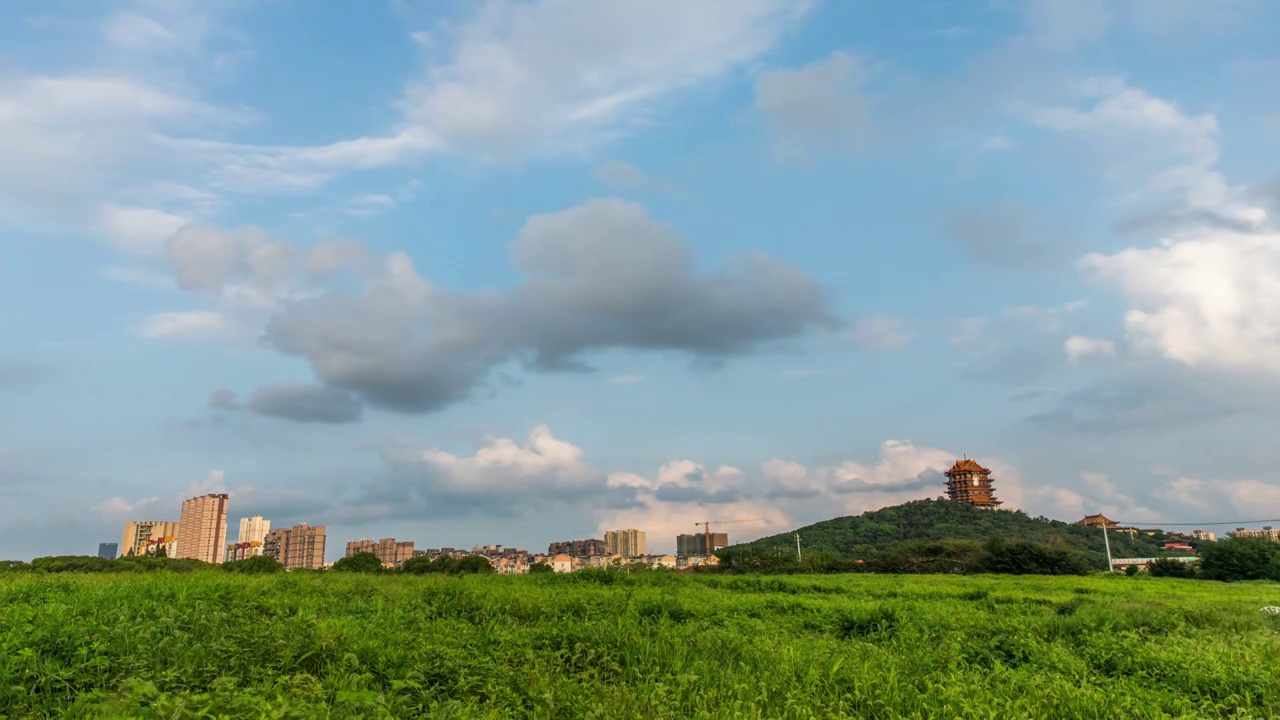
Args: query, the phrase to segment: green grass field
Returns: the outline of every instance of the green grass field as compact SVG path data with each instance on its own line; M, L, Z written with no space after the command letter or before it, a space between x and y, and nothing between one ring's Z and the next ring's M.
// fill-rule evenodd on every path
M1232 584L1123 577L1055 578L961 576L632 576L426 577L305 574L248 577L199 571L185 575L0 575L0 717L507 718L716 718L949 717L1017 718L1280 717L1280 621L1258 610L1280 602L1280 584Z

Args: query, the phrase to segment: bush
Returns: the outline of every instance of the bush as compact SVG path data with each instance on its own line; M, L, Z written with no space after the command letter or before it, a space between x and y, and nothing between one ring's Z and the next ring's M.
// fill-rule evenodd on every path
M221 567L228 572L244 574L267 574L284 572L284 568L275 558L263 555L259 555L236 561L226 563Z
M495 572L492 566L486 558L479 555L469 555L461 559L456 559L450 556L441 556L432 561L425 556L414 557L401 564L399 571L412 574L440 573L445 574L475 574Z
M545 562L537 562L530 565L528 569L528 573L533 574L553 573L554 571L553 567L549 564Z
M1008 543L998 537L993 537L986 545L974 564L974 568L979 572L1020 575L1083 575L1091 572L1087 561L1070 551L1055 549L1023 541Z
M1154 577L1192 578L1196 576L1195 568L1192 564L1169 558L1160 558L1151 562L1148 567L1148 571Z
M380 573L383 568L381 562L374 553L362 552L351 556L340 559L333 564L332 570L338 572L371 573Z
M1128 565L1124 571L1126 575L1132 577L1137 575L1141 571L1137 565Z
M1200 575L1205 579L1228 582L1274 578L1275 557L1280 551L1280 544L1260 538L1232 538L1226 540L1205 544L1202 554Z

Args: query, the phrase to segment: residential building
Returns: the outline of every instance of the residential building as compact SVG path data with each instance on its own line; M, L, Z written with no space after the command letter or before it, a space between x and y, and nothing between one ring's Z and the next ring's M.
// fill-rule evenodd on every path
M182 504L176 557L193 559L212 564L221 564L224 557L226 542L227 507L229 498L227 493L211 493L186 500Z
M375 541L366 538L356 541L349 541L346 545L345 557L351 557L357 554L366 552L374 554L384 566L392 567L397 566L404 561L416 556L413 541L398 542L393 538L386 538Z
M729 546L728 533L696 533L694 534L682 534L677 536L677 557L703 556L711 555L716 550Z
M130 521L125 524L122 541L119 548L124 556L133 557L145 555L162 547L168 557L174 557L179 533L179 523L172 521L153 521Z
M990 476L991 470L983 467L975 461L967 458L956 461L952 468L945 473L948 499L954 501L991 509L998 507L1003 502L996 498Z
M97 557L110 560L116 559L118 548L117 543L100 543L98 547L98 552Z
M280 528L269 531L264 539L263 554L274 558L282 564L286 570L303 569L321 569L324 565L326 534L326 526L312 526L302 523L289 528Z
M654 569L664 568L675 569L677 565L677 558L672 555L663 555L659 556L651 556L645 559L650 565Z
M607 555L617 555L628 558L641 557L647 554L646 545L646 533L635 529L624 529L606 531L604 541Z
M1264 526L1261 530L1238 528L1228 534L1234 538L1260 538L1275 542L1280 541L1280 531L1270 526Z
M236 546L245 545L249 546L249 556L262 555L262 546L266 535L270 530L270 521L260 516L241 518Z
M1193 530L1192 536L1197 540L1204 541L1217 541L1214 533L1205 531L1200 529Z
M227 545L224 558L224 562L230 562L243 560L263 554L264 542L258 542L240 542Z
M1118 523L1100 514L1094 515L1087 515L1076 524L1099 528L1104 527L1108 529L1115 529L1118 525Z
M591 538L589 539L554 542L549 545L548 555L566 554L572 557L577 557L581 558L601 556L607 554L604 540Z
M554 572L561 573L568 573L574 570L573 558L566 554L559 554L545 560L552 568Z

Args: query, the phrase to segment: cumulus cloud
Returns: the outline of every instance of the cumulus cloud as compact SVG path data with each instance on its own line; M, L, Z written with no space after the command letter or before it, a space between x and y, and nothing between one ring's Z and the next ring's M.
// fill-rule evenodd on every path
M343 391L303 384L289 384L259 388L249 397L248 408L256 414L301 422L336 424L354 422L360 419L363 407L359 400L351 394Z
M167 242L168 259L179 286L223 304L242 326L265 321L265 342L283 354L305 358L327 388L353 394L370 405L406 412L430 412L464 400L503 362L518 361L535 370L585 370L584 354L612 348L677 352L702 361L722 361L813 330L839 328L825 289L799 269L758 253L731 257L721 269L699 272L688 244L637 204L616 200L595 200L558 213L534 216L527 221L510 247L511 262L525 277L512 288L465 293L446 290L421 277L409 256L398 252L374 262L349 244L304 250L252 228L229 230L187 225ZM208 334L227 330L230 321L210 313L171 313L150 325L150 337ZM326 285L316 267L332 272L346 264L362 287L355 293Z
M1252 478L1240 479L1216 479L1206 480L1180 476L1164 482L1155 492L1156 496L1172 504L1197 513L1203 513L1219 506L1223 499L1244 520L1269 518L1280 515L1280 485Z
M218 312L206 311L192 311L188 312L165 312L153 314L145 320L140 329L140 334L147 338L200 339L222 339L236 336L241 333L232 321Z
M860 146L869 131L870 125L866 110L866 99L861 95L866 73L858 59L843 51L837 51L827 58L797 69L778 70L762 73L757 79L755 89L755 108L767 121L775 136L775 148L780 157L788 159L804 159L812 153L827 149L852 150Z

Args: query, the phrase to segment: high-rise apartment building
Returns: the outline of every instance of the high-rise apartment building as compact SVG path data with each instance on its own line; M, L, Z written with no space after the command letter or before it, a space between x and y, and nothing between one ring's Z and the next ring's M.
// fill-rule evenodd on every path
M647 554L645 532L634 529L624 529L622 530L610 530L605 533L604 543L607 555L616 555L624 557L639 557Z
M283 565L286 570L303 569L321 569L324 565L326 534L326 526L312 526L302 523L289 528L280 528L269 531L264 538L263 554L274 558Z
M266 535L270 530L270 522L259 515L240 519L237 541L238 546L248 545L248 556L262 555L262 545Z
M697 533L695 534L682 534L677 536L677 557L694 557L711 555L714 551L728 546L728 533Z
M176 557L194 559L213 564L220 564L224 557L226 534L228 494L223 493L212 493L187 500L182 503Z
M130 521L125 524L122 540L119 549L123 556L130 557L142 556L155 551L158 546L163 547L167 556L172 557L176 556L176 544L179 534L179 523L171 521Z
M117 557L118 545L115 543L100 543L98 549L98 557L104 559L113 560Z
M415 554L413 541L405 541L399 542L392 538L386 538L376 541L365 539L347 542L345 557L351 557L357 554L366 552L375 554L383 565L398 565L405 560L411 559Z

